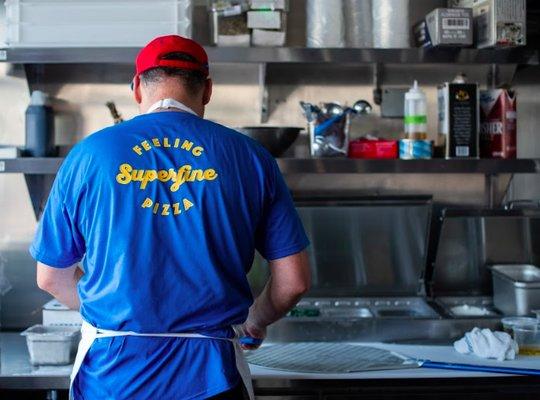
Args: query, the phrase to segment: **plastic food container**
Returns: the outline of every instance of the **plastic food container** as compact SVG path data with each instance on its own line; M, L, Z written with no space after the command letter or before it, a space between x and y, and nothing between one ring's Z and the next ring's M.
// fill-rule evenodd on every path
M529 315L533 309L540 309L540 269L534 265L520 264L510 264L506 265L494 265L491 267L492 273L494 297L494 306L507 315L515 315L522 316Z
M508 333L512 335L514 327L527 326L533 326L539 324L538 320L534 318L522 317L507 317L500 320L503 326L503 330Z
M191 37L192 27L193 1L188 0L34 0L6 0L6 41L9 46L16 47L89 47L142 46L155 37L168 34L175 34Z
M350 142L348 155L350 158L369 159L394 159L398 158L398 142L394 140L370 139L361 138Z
M519 347L519 354L522 355L536 356L540 356L540 324L538 323L532 325L518 325L513 327L514 336L513 336Z
M20 334L26 337L28 350L30 355L30 361L32 365L66 365L72 363L76 354L78 344L80 340L80 328L63 326L53 326L35 325Z

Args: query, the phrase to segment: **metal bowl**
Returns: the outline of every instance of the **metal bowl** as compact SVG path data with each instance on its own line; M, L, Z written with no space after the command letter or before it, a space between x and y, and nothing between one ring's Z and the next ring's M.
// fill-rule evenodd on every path
M280 157L294 142L303 128L293 127L243 127L236 130L256 140L264 146L274 157Z

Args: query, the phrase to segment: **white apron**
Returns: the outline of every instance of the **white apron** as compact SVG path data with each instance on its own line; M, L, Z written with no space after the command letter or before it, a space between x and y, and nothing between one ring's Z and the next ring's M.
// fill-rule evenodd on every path
M85 357L93 343L96 339L101 338L124 336L162 337L189 338L198 338L224 340L230 341L234 344L236 363L236 367L241 377L243 383L248 393L250 400L254 400L254 394L249 367L239 343L239 337L231 339L211 337L192 333L137 333L129 331L117 331L98 329L94 327L85 321L83 321L81 332L81 339L71 375L70 386L70 399L73 399L72 387L75 379L80 369Z
M242 379L242 381L248 393L250 400L254 400L254 395L249 367L239 343L238 333L234 339L217 338L191 333L155 333L147 334L125 331L117 331L98 329L94 327L85 321L83 321L81 332L81 339L71 375L70 386L70 399L73 399L72 386L86 355L94 341L99 338L122 336L166 337L195 338L199 338L223 340L228 340L233 343L235 351L236 367ZM167 109L174 108L196 115L194 111L180 102L170 98L166 98L159 101L152 105L146 113L151 113L158 109Z

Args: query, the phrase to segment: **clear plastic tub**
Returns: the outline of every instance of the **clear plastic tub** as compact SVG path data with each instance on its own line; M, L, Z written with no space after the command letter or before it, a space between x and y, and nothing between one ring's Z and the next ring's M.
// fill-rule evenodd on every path
M20 334L26 337L28 349L30 356L30 361L32 365L66 365L72 363L76 354L78 344L80 340L80 328L63 326L53 326L35 325Z
M12 47L90 47L143 46L157 35L175 34L191 37L192 33L193 0L107 0L6 0L6 43Z
M540 356L540 324L536 323L538 324L532 325L519 325L513 327L514 336L514 340L518 343L520 355L536 356Z
M513 328L517 326L533 326L538 324L538 320L534 318L524 317L506 317L501 320L503 326L503 330L511 335L513 332Z

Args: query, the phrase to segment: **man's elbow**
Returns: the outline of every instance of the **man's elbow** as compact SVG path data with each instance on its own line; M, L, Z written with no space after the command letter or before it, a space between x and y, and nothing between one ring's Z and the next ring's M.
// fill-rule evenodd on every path
M299 298L303 296L310 290L311 286L311 282L308 276L306 278L299 280L291 287L291 291L294 296Z
M45 275L38 274L37 279L37 286L42 290L52 294L55 290L56 288L56 284L54 280L49 277Z

